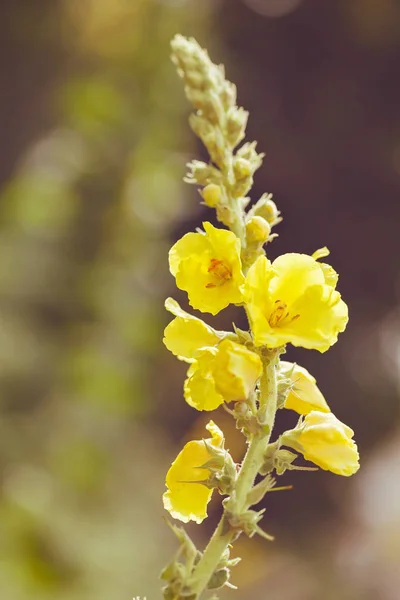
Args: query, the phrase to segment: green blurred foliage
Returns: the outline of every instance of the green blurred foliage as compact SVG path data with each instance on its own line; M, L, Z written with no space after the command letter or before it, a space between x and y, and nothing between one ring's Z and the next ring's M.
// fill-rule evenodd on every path
M152 367L154 353L159 351L162 334L169 227L186 212L181 185L187 133L184 98L169 60L169 41L176 31L188 28L200 34L210 18L207 3L200 9L149 0L132 3L112 0L88 1L80 2L37 3L37 12L31 7L10 5L9 55L22 44L44 63L54 50L61 59L50 71L40 102L50 113L50 122L19 150L20 157L1 193L0 222L0 349L2 494L1 498L0 595L15 600L130 598L135 595L154 597L158 592L157 573L174 548L163 522L160 499L165 471L158 457L168 443L165 433L157 432L158 424L150 425L154 409ZM46 22L46 27L27 27L28 20Z

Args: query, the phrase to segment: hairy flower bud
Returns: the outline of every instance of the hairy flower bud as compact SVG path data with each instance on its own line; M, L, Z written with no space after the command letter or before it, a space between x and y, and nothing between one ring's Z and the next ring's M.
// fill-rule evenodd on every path
M214 572L206 588L210 590L220 589L229 581L230 573L229 569L226 567L218 570Z
M232 107L228 112L226 120L226 124L227 138L232 148L236 147L245 136L245 130L249 114L242 108Z
M265 219L271 226L271 227L277 224L282 220L280 216L280 212L272 198L272 194L264 194L254 205L249 212L249 215L259 216Z
M214 184L209 184L202 190L201 194L207 206L214 208L221 202L223 196L222 192L222 188L218 185Z
M246 232L247 242L251 244L258 244L262 245L266 242L269 236L271 231L271 227L267 221L263 218L259 216L254 216L247 220L246 227Z
M236 178L240 180L248 177L252 175L252 166L250 161L244 158L235 158L234 165L234 171Z

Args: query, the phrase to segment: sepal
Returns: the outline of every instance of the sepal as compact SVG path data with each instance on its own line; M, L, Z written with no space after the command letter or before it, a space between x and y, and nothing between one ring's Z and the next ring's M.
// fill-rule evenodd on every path
M265 495L275 487L276 483L275 479L271 476L267 475L264 479L253 487L248 494L246 500L246 505L251 506L257 504L263 499Z
M205 186L209 184L218 184L222 182L222 175L220 171L216 168L211 165L202 161L194 160L187 164L189 171L184 179L185 182L191 184L196 184Z
M279 440L275 442L268 444L266 451L264 455L264 461L260 469L259 468L259 473L264 476L268 475L270 473L274 470L275 466L275 456L280 446L280 442Z
M276 225L282 221L281 214L272 198L273 198L272 194L266 194L268 193L262 195L260 199L256 202L250 210L248 214L250 216L260 216L266 220L270 225L272 227Z
M212 458L199 468L206 468L210 474L206 484L210 489L217 488L222 495L230 494L234 488L237 476L237 467L228 451L221 448L216 447L204 440L208 451L212 457Z
M227 513L227 518L231 529L239 533L242 532L249 537L253 537L256 533L269 541L273 541L274 537L262 530L258 524L264 515L265 509L259 511L247 510L240 514Z
M274 458L274 467L278 475L282 475L286 470L309 471L316 471L319 470L315 467L311 467L294 465L294 461L298 458L298 455L293 453L288 450L284 449L280 449L276 454Z
M196 600L196 596L192 591L187 588L185 583L191 574L194 567L200 559L201 555L188 535L183 528L175 525L166 520L167 523L171 530L180 542L180 546L173 560L161 571L160 578L168 583L162 589L164 600Z
M223 569L219 569L214 572L207 586L207 589L212 590L220 589L226 585L229 581L230 575L230 570L226 567L221 568Z
M231 572L231 568L236 566L240 562L241 558L237 557L230 560L230 546L228 546L225 551L224 551L218 564L207 586L207 590L213 590L220 589L223 587L228 587L232 589L237 589L230 581Z

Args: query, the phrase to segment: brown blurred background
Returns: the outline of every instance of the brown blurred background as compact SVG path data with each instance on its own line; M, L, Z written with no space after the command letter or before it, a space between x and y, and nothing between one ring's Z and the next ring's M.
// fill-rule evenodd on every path
M167 270L167 249L178 237L212 215L199 206L197 192L181 183L187 160L205 155L187 126L188 105L169 58L169 40L176 32L196 36L239 87L239 102L250 111L248 136L267 154L253 191L253 199L270 190L285 218L269 251L270 258L287 251L310 252L326 244L331 250L330 261L340 273L340 288L352 315L346 332L327 354L290 349L287 356L311 370L336 415L355 429L363 468L350 480L324 472L287 474L281 482L294 484L293 491L269 495L264 528L276 536L275 544L242 538L234 551L244 559L232 575L240 590L222 596L239 600L398 600L400 596L400 265L400 3L396 0L7 0L1 2L0 104L0 390L0 597L15 600L129 600L133 597L160 599L158 573L177 545L162 519L161 497L167 466L186 440L203 434L208 415L193 412L182 400L184 366L167 353L160 340L168 319L162 304L167 294L183 300ZM189 526L190 534L202 548L219 517L218 497L204 526ZM231 450L239 460L243 441L223 411L214 418L226 430ZM218 326L244 325L240 311L228 310L212 322ZM292 425L296 417L285 414L278 426Z

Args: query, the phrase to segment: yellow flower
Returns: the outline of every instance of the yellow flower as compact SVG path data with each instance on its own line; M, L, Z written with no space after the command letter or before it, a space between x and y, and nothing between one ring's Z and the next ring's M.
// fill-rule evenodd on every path
M324 273L326 283L330 285L335 288L337 284L338 280L338 275L334 269L329 265L325 263L319 263ZM327 247L322 248L317 250L312 254L312 258L318 260L325 257L331 253Z
M338 475L349 476L357 472L359 468L359 456L356 444L352 439L354 433L352 429L341 422L331 413L312 411L305 417L303 422L294 429L284 433L281 439L283 444L289 446L302 453L305 459L311 461L324 470L328 470Z
M241 303L243 299L243 287L245 279L242 270L240 256L240 240L230 231L213 227L210 223L204 222L205 233L189 233L183 236L171 249L169 253L170 272L176 277L177 288L187 291L190 305L195 309L215 315L231 303Z
M284 408L293 410L302 415L306 415L312 411L330 412L330 409L324 397L316 384L315 378L304 368L296 364L284 361L280 361L280 374L284 377L290 380L290 390L285 402Z
M225 337L226 333L217 331L205 323L200 319L193 316L183 310L176 301L171 298L167 298L165 302L165 308L177 317L171 321L164 330L164 337L163 341L168 350L169 350L181 360L188 362L194 362L196 352L202 347L215 346Z
M203 440L195 440L187 443L172 464L166 476L166 485L168 489L163 496L164 507L173 517L186 523L191 520L200 523L207 517L207 505L211 498L213 490L202 484L193 482L207 480L210 474L210 470L200 467L209 461L212 457ZM223 449L224 441L223 433L214 422L210 421L206 426L212 437L206 440L210 445Z
M249 270L246 281L245 302L256 345L276 348L287 343L324 352L337 341L338 333L344 331L348 320L348 308L335 288L337 277L331 266L318 263L312 256L292 253L280 256L272 263L264 256L259 257Z
M262 363L259 356L238 343L225 339L216 347L203 348L199 351L195 361L189 368L184 386L184 395L188 404L199 410L212 411L224 402L244 400L249 396L262 372Z

